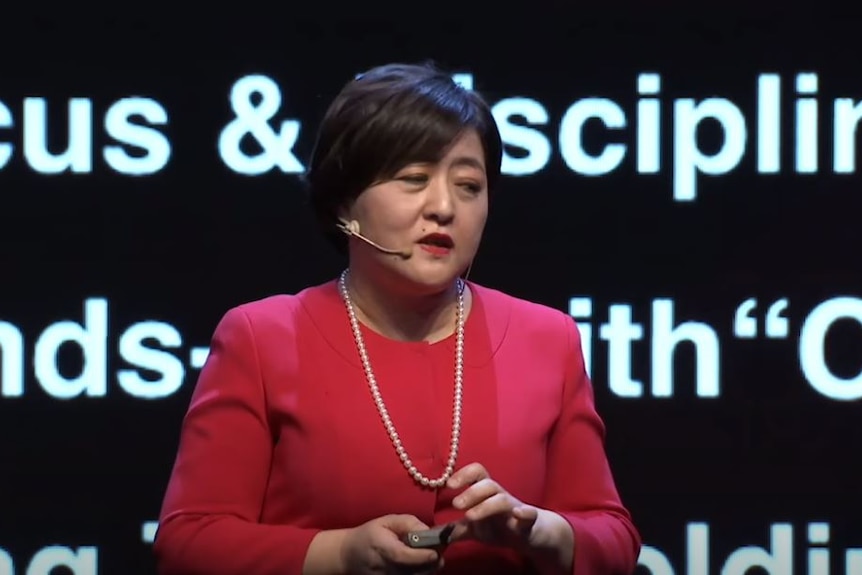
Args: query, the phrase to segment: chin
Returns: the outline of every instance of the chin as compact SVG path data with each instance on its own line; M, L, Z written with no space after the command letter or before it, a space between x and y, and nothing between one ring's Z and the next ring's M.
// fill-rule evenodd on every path
M453 267L449 269L447 265L447 269L435 269L429 270L425 269L417 270L412 270L407 275L407 279L423 292L429 293L433 293L445 290L451 287L453 283L459 275L459 268Z

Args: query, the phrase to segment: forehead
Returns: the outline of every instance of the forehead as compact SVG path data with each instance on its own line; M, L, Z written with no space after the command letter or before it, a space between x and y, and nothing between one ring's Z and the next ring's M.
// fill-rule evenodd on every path
M472 166L485 171L485 161L483 144L479 136L475 130L468 130L456 138L445 154L441 159L440 164Z

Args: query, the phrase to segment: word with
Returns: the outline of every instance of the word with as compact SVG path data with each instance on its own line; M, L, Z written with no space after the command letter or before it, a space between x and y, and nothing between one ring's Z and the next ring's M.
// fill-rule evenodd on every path
M652 303L649 343L651 371L650 392L653 397L668 398L674 395L674 361L678 346L691 344L696 361L694 386L697 397L718 398L721 392L720 358L721 354L720 336L713 327L703 322L689 320L675 324L674 299L656 299ZM825 341L830 328L840 321L850 320L862 325L862 298L836 297L818 304L803 318L797 344L797 354L802 373L812 388L825 397L839 401L852 401L862 398L862 368L854 377L839 377L828 364ZM645 383L633 376L632 357L633 345L646 337L644 324L634 321L632 304L617 303L609 305L607 321L598 327L598 337L607 343L607 379L611 392L620 397L642 397L645 392ZM593 358L593 325L587 321L593 317L592 299L588 297L571 297L568 313L578 322L586 368L590 372ZM757 320L751 316L757 305L756 299L748 299L737 307L734 317L732 334L739 339L753 339L758 333ZM789 307L788 299L780 299L769 306L765 319L767 338L789 338L788 318L781 316Z
M15 564L11 555L0 547L0 575L51 575L60 571L74 575L98 575L98 549L93 546L80 547L76 550L63 546L55 545L42 548L33 555L26 568L16 571Z
M723 575L746 575L754 572L769 575L830 575L831 551L828 546L830 538L830 524L823 522L807 524L807 540L799 546L807 549L805 565L796 565L794 560L795 536L793 525L786 523L775 523L770 526L770 539L768 547L749 545L737 548L722 561L714 561L710 549L710 525L704 521L686 524L685 569L675 569L667 555L655 547L648 545L642 546L636 573L640 575L709 575L714 572ZM844 551L844 575L862 575L862 548L851 548Z
M69 399L81 396L103 397L107 394L109 379L107 368L109 361L109 304L106 298L91 298L84 302L83 322L64 320L49 325L37 338L34 346L33 363L35 379L44 392L57 399ZM143 399L155 399L169 396L180 390L186 375L186 367L178 352L182 352L183 338L175 326L159 321L141 321L128 327L119 334L117 349L119 359L132 367L116 371L115 378L119 387L131 396ZM24 336L20 329L11 323L0 321L0 398L21 397L25 392L25 353ZM62 373L57 361L60 348L69 345L78 346L83 357L81 372L72 377ZM188 350L188 364L195 369L202 367L208 354L208 348L195 347ZM146 378L140 373L145 370L158 376Z
M16 145L2 138L3 132L17 127L25 163L37 173L51 175L69 172L79 174L93 172L94 104L90 98L73 98L68 100L67 109L68 114L66 140L63 151L49 151L49 135L64 132L49 124L48 101L41 97L28 97L23 100L20 126L16 125L15 118L7 105L0 101L0 171L9 163L16 151ZM165 126L169 119L164 107L153 99L142 97L128 97L112 103L104 114L103 121L105 135L114 140L117 144L106 145L101 149L103 161L112 169L121 174L137 176L154 174L166 166L171 156L171 144L167 137L153 126Z

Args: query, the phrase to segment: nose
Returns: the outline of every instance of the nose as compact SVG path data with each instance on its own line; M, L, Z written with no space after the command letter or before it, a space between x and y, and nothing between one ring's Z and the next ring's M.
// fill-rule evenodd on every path
M447 223L453 219L455 210L454 191L445 177L434 177L426 189L425 217L439 223Z

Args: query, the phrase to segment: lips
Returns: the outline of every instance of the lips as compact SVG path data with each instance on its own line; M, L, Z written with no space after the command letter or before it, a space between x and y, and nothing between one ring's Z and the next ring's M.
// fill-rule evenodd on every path
M419 243L425 246L441 248L448 250L454 248L454 242L449 235L440 233L433 233L425 236L419 240Z
M419 247L424 251L436 257L440 257L448 255L454 246L454 242L449 235L440 233L433 233L425 236L419 240Z

